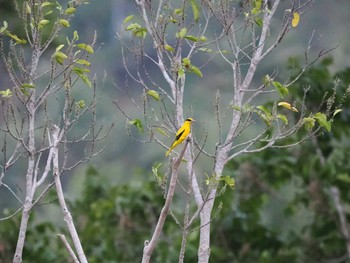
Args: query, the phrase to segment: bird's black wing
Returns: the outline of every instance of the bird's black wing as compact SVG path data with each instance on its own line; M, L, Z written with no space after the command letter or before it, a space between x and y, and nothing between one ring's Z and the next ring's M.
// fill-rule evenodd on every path
M184 129L177 134L175 139L176 141L179 140L179 139L184 132L186 130Z

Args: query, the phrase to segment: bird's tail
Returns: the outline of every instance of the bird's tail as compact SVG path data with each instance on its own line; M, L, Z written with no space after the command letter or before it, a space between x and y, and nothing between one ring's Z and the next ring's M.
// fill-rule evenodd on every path
M165 156L168 156L172 149L171 147L166 153Z

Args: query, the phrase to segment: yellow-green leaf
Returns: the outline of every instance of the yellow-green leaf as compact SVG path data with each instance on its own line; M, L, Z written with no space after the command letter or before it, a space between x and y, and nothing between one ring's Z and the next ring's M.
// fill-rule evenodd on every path
M147 95L148 95L150 96L157 101L159 101L161 99L159 93L157 91L153 90L148 90L146 91Z
M233 178L229 176L221 176L220 180L225 182L230 188L235 188L235 182L234 178Z
M9 89L7 89L3 91L0 91L0 95L4 98L8 98L12 96L13 94L11 90Z
M80 43L80 44L75 45L80 49L84 50L89 53L91 54L95 52L94 51L92 47L92 46L89 45L84 43Z
M35 87L35 85L33 84L27 83L23 83L22 85L21 83L21 88L27 88L34 89Z
M204 42L208 41L206 40L208 39L204 36L200 36L199 39L199 41Z
M54 56L55 59L57 63L58 63L62 65L64 62L64 60L68 58L67 55L60 51L56 51L53 56Z
M277 114L277 118L278 118L283 121L286 125L288 124L288 120L286 116L282 114Z
M299 24L300 19L300 15L296 12L293 13L292 26L295 27Z
M15 44L26 44L27 42L26 40L22 39L21 39L16 35L12 34L8 32L4 33L11 38L17 43Z
M66 27L70 27L70 26L69 22L65 19L59 19L59 23L63 26Z
M75 67L73 68L73 72L77 74L77 75L87 86L91 88L92 86L92 84L88 76L85 74L86 70L86 69Z
M185 74L185 72L183 68L180 68L178 71L178 77L180 78L184 76Z
M192 35L188 35L184 36L184 38L194 42L197 42L198 40L198 38Z
M77 8L71 7L70 7L65 10L65 14L66 14L70 15L75 13L76 9Z
M130 15L128 16L124 19L123 24L125 24L132 20L134 17L134 15Z
M48 1L46 1L42 3L41 6L43 8L49 6L54 4Z
M290 110L294 112L298 112L298 110L289 103L287 102L280 102L279 101L278 106L281 106Z
M127 31L133 30L137 29L141 27L138 23L133 23L129 25L124 29Z
M142 123L141 120L137 119L134 119L129 121L129 125L133 125L136 126L136 127L140 133L143 133L144 132L144 128Z
M167 44L165 45L164 46L165 50L172 52L174 51L174 48Z
M75 62L78 64L80 64L88 67L92 64L90 62L84 59L79 59Z
M191 67L191 71L195 74L200 77L203 77L203 75L200 69L197 67L193 65Z
M311 117L306 117L304 118L303 119L303 123L306 130L308 131L312 130L315 124L315 119Z
M329 133L331 129L331 123L327 120L327 116L323 113L317 112L314 117L316 119L320 126L324 127Z
M79 100L81 101L76 102L76 107L79 109L83 109L86 105L85 106L85 101L83 100Z
M281 98L283 98L289 94L289 90L283 85L279 82L275 81L272 82L273 85L277 90Z
M179 32L176 33L176 38L184 38L187 33L187 29L186 28L182 28Z
M46 19L42 19L44 20L39 21L39 28L41 25L41 27L46 25L49 24L50 21Z
M191 0L191 4L194 20L196 22L198 22L199 18L199 11L198 4L196 0Z
M64 46L65 45L61 44L55 49L56 52L61 50Z

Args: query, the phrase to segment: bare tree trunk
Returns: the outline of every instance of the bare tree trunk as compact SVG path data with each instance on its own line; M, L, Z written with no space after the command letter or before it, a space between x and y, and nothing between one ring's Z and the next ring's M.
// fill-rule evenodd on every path
M60 179L59 163L58 158L58 144L60 140L59 135L60 130L56 125L52 125L52 136L53 158L53 173L58 197L61 208L64 215L64 221L66 222L69 232L70 233L80 262L83 263L88 263L83 249L77 232L74 224L73 219L69 211L64 198L64 195Z
M144 249L143 252L142 263L149 263L153 252L160 237L163 227L166 218L169 212L170 206L172 202L177 182L178 171L180 164L189 142L189 137L187 139L184 146L179 156L173 165L172 170L171 178L167 195L165 203L162 209L154 232L150 241L145 241Z
M16 249L13 260L13 263L21 263L22 261L22 255L25 241L28 223L29 219L29 215L31 210L31 201L29 200L25 202L24 207L22 213L21 222L20 226L18 239L17 242Z
M22 255L26 236L27 228L33 201L35 190L35 185L33 181L35 165L35 104L34 106L35 99L35 90L33 90L27 106L28 112L28 121L29 119L28 128L28 155L29 153L28 161L28 165L26 177L26 181L25 200L22 215L18 238L17 242L16 249L13 260L14 263L18 263L22 262ZM34 75L34 73L31 74Z

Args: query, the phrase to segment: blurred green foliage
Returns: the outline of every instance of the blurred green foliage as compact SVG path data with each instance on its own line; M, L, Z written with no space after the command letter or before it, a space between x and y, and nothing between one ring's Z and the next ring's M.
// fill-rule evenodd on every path
M330 133L325 133L293 149L272 149L235 160L228 165L226 173L236 178L236 191L228 190L217 199L217 207L221 201L223 205L218 216L213 219L212 236L211 262L318 262L335 259L341 259L346 253L346 241L341 233L338 217L329 190L331 186L338 186L348 217L350 194L348 190L350 182L349 165L350 143L348 139L350 106L347 100L342 101L350 83L350 68L332 74L332 59L326 59L316 66L310 68L290 90L295 95L302 97L304 87L311 86L306 100L308 110L318 109L325 92L333 92L335 78L338 77L340 81L336 91L336 101L343 104L343 110L335 119ZM117 185L111 184L104 175L107 171L101 171L90 167L87 171L81 195L69 203L86 253L90 262L138 262L141 257L144 241L150 238L164 200L160 190L150 175L148 179L134 179ZM63 232L69 240L65 227L47 220L36 208L31 215L24 255L24 262L67 262L69 257L57 235ZM96 70L105 70L105 68L121 82L125 80L125 73L122 69L114 37L115 30L112 16L104 15L102 37L98 39L98 45L106 41L105 52L100 51ZM119 146L105 150L104 161L118 163L113 168L121 174L130 174L130 163L142 163L135 162L137 147L130 147L131 143L122 136L125 125L119 119L116 132L110 139L112 144ZM181 242L181 228L169 217L166 222L162 238L153 256L153 262L176 262ZM12 258L21 218L17 215L11 219L0 222L0 262L10 262ZM104 83L102 101L99 113L99 120L111 119L111 105L110 100L115 94L113 85ZM185 258L185 262L196 262L198 235L194 232L190 234ZM95 4L87 7L89 14L95 16L90 22L101 23L101 13L106 13L110 5L101 4L97 6L101 11L96 11ZM77 15L80 21L74 23L83 29L82 37L91 40L95 27ZM219 75L208 82L210 87L201 87L204 91L212 86L217 86L226 79ZM1 11L11 10L11 16L14 12L8 1L1 1ZM297 72L299 68L296 60L291 58L289 66ZM120 163L128 163L129 169L121 172ZM142 158L143 166L149 166L149 159ZM116 157L120 153L124 154L118 161ZM19 31L22 25L18 24Z
M349 190L350 179L349 170L350 144L346 137L350 129L348 125L349 101L345 96L349 83L350 68L334 74L331 73L329 60L324 60L320 64L309 69L295 86L295 93L307 84L318 88L309 90L307 106L311 108L318 106L322 92L334 88L334 80L338 77L336 103L342 103L342 111L335 119L330 133L325 133L293 148L287 149L270 149L257 154L244 156L229 163L225 172L236 179L236 189L226 191L218 197L216 207L221 203L222 207L217 216L213 218L211 258L211 262L274 262L325 262L333 260L341 260L346 258L346 241L340 229L339 219L329 187L336 186L340 190L342 202L348 217ZM148 179L136 177L128 183L113 185L95 168L91 167L87 170L82 192L78 199L69 203L86 253L90 262L136 262L140 260L144 241L150 238L164 201L161 191L150 172L146 173ZM57 262L67 262L68 255L55 234L65 232L62 228L45 221L38 224L30 224L24 257L26 262L46 262L50 260ZM161 241L157 247L152 262L177 262L181 241L181 230L169 215L166 222ZM7 262L11 257L17 235L18 215L0 224L0 253L2 262ZM189 237L185 258L186 262L196 262L198 235L195 230ZM31 220L35 222L38 217L34 211Z

